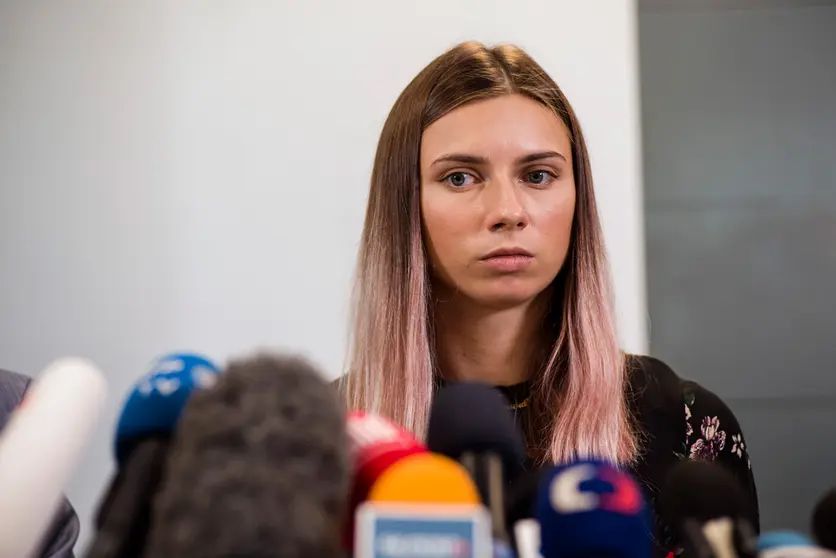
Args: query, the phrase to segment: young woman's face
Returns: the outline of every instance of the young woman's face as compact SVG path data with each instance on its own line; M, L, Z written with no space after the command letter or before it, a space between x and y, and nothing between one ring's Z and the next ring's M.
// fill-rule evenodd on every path
M424 239L433 275L442 292L456 292L482 304L498 307L509 307L530 301L550 285L562 267L569 247L576 195L569 138L565 125L546 107L522 95L508 95L466 105L451 112L428 127L423 134L420 157L421 177L421 205Z

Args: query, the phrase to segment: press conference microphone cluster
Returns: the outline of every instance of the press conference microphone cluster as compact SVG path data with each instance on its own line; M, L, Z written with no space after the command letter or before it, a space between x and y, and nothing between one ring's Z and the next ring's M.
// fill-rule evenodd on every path
M87 555L91 558L151 557L204 558L240 556L253 558L340 557L340 531L348 493L348 448L343 409L330 385L305 361L295 358L260 356L233 362L222 371L198 355L173 355L160 360L149 375L141 380L128 398L117 429L116 448L118 471L99 509L96 534Z
M790 531L767 532L758 537L753 526L747 518L752 516L754 510L747 509L747 502L734 476L718 463L699 461L682 461L669 472L660 502L665 519L676 528L684 552L683 556L701 558L836 558L836 490L831 491L820 500L813 514L812 529L815 540L801 533Z
M116 439L117 473L99 510L90 558L125 557L276 558L352 556L356 558L647 558L653 555L650 510L636 481L622 468L589 458L535 471L524 471L525 446L504 397L492 387L475 383L451 384L440 389L432 405L425 444L400 426L374 413L344 410L332 386L309 364L296 358L261 356L232 362L223 371L197 355L175 355L160 360L129 396L119 422ZM684 549L683 558L825 558L824 549L795 538L755 537L733 479L717 464L685 462L675 466L662 493L662 506ZM816 516L819 524L833 527L833 500L824 499Z
M674 526L688 556L696 558L754 558L757 554L757 534L753 526L746 518L751 516L753 510L748 510L746 499L737 481L731 473L715 463L700 461L685 460L677 464L668 475L660 499L662 514L668 523Z
M440 389L432 405L425 448L399 427L372 415L358 413L352 419L367 426L354 454L360 472L352 501L359 503L353 523L353 551L355 558L494 558L505 555L520 558L648 558L659 552L651 511L636 480L622 468L606 462L582 459L541 470L523 471L524 445L505 401L497 390L483 384L451 384ZM785 532L758 535L749 518L756 516L736 479L721 463L684 460L672 467L659 494L659 510L665 523L673 527L676 539L669 555L692 558L836 558L836 489L821 499L814 512L812 532L818 544L801 535Z
M262 356L230 363L213 388L193 394L174 433L159 492L155 498L144 556L150 557L204 558L241 557L327 558L340 555L340 530L348 494L348 444L343 410L332 387L307 363L300 359Z
M645 558L650 556L650 536L644 500L636 483L624 472L602 462L582 461L533 473L524 473L525 447L503 397L494 388L474 382L444 386L436 396L431 410L426 449L418 449L417 442L402 442L400 446L412 448L401 456L394 452L376 471L378 475L355 512L353 553L355 558L490 558L516 556L520 558L589 557L616 557ZM380 436L382 449L394 437L403 440L409 435L389 423ZM371 422L378 424L384 421L376 416Z

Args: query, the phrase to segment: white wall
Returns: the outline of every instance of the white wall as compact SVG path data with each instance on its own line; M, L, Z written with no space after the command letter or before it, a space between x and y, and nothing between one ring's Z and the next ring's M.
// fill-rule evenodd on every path
M173 349L196 349L219 359L260 346L293 348L308 353L334 376L340 369L344 345L347 294L365 206L369 173L379 129L397 94L428 61L458 40L514 41L529 50L564 88L577 109L589 140L617 289L620 326L625 348L642 352L646 345L634 2L549 0L545 1L428 0L418 3L388 1L226 2L115 3L86 1L81 4L2 3L0 12L0 288L0 366L33 374L54 357L72 353L90 356L109 374L113 396L106 419L69 491L89 537L89 519L110 470L112 425L127 389L152 357Z

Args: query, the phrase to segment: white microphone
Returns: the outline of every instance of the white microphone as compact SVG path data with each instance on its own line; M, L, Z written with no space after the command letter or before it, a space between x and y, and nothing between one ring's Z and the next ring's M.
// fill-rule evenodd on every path
M541 537L540 536L540 523L535 519L530 518L519 520L515 523L513 528L517 549L517 554L519 558L543 558L540 552Z
M25 395L22 403L11 415L7 424L0 434L0 556L27 558L38 549L42 539L61 501L63 491L75 470L103 408L106 397L106 384L103 374L90 362L76 358L64 358L55 361L46 368Z

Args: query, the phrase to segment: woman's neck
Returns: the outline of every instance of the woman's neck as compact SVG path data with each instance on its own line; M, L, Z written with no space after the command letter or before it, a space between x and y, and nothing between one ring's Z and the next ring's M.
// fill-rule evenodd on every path
M482 307L460 297L455 297L435 302L435 339L438 364L445 378L463 381L479 381L495 385L512 385L526 381L539 360L544 346L544 320L549 296L545 293L526 305L500 310Z

